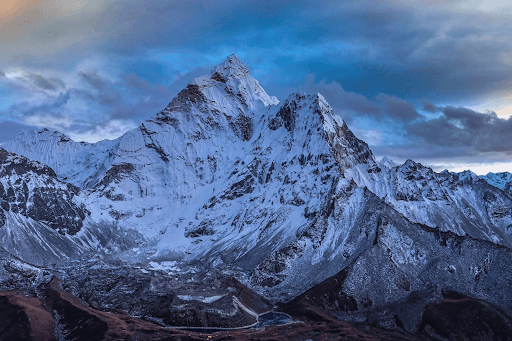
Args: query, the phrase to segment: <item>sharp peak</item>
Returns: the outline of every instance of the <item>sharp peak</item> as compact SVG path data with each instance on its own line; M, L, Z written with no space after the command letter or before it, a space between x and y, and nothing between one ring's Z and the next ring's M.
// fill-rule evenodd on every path
M227 56L225 60L221 63L214 67L211 71L210 76L214 75L216 73L226 78L240 76L240 74L250 74L246 66L235 54L230 54L232 55Z
M235 53L231 53L233 54L228 55L225 60L224 63L239 64L243 64L243 63L238 57Z
M200 91L205 97L215 101L219 98L213 98L219 95L221 96L228 90L231 95L235 94L242 95L245 106L250 102L249 105L252 109L261 102L266 106L273 104L279 104L277 98L273 96L269 96L254 77L248 71L244 63L240 61L236 55L232 54L227 57L224 62L214 67L209 74L194 79L186 86L199 87L193 91ZM174 105L173 102L178 101L189 100L186 97L191 95L186 93L187 89L183 89L186 91L181 93L169 104L168 108ZM221 92L216 95L208 91L201 90L205 88L216 88ZM182 94L183 99L176 99Z
M216 66L217 67L223 66L234 67L244 67L245 69L245 64L240 60L236 54L230 54L232 55L228 55L224 61Z
M392 166L393 167L397 166L395 162L390 158L386 155L384 156L383 156L380 162L380 164L388 166Z

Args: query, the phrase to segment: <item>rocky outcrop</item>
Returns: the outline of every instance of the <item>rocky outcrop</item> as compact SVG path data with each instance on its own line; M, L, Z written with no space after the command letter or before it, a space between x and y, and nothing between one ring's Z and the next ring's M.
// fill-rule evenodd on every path
M5 212L10 212L24 216L45 224L63 234L68 233L72 235L80 231L88 211L73 200L79 189L71 184L60 182L52 169L37 162L32 161L0 149L0 206L3 211L1 221L5 222Z
M431 337L434 340L472 340L479 341L492 340L500 341L510 340L512 333L512 319L500 309L482 300L472 298L454 291L447 290L443 292L443 300L439 303L428 305L423 314L420 327L420 331Z

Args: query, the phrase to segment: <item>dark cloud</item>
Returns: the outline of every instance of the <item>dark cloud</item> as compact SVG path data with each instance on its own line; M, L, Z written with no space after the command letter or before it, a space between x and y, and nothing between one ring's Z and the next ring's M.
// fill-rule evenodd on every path
M33 64L44 63L62 66L100 53L124 67L127 55L141 77L162 82L161 75L165 73L154 60L148 60L148 51L156 51L180 58L182 63L201 65L211 56L221 59L226 53L242 51L248 56L247 64L259 60L282 69L269 81L290 86L290 80L304 79L304 73L311 73L327 82L338 81L346 91L362 94L369 98L381 93L410 100L424 98L437 102L449 100L455 102L511 89L512 71L506 57L511 49L512 28L507 14L456 10L458 5L454 2L441 6L430 6L429 2L419 1L414 3L385 1L378 4L367 1L350 2L314 1L258 1L226 0L218 2L207 2L196 0L141 3L137 0L118 2L103 2L92 0L81 10L48 24L47 31L55 28L59 33L53 36L40 32L27 35L21 45L19 38L0 49L4 60L20 60Z
M65 85L61 78L54 77L48 76L44 76L39 73L29 72L23 72L13 77L9 78L7 76L1 69L0 72L0 78L4 78L8 80L9 86L15 91L19 91L19 90L27 92L37 91L38 92L57 92L65 90Z
M382 104L385 111L386 116L392 119L395 119L405 123L413 121L418 119L422 116L417 112L412 103L411 103L399 98L389 96L384 94L381 94L376 97Z
M62 93L61 93L56 97L48 98L44 101L33 102L25 101L19 102L13 105L9 108L8 113L4 116L13 117L22 117L34 116L40 114L49 114L56 115L69 101L71 97L72 91L67 91Z
M506 119L499 118L494 112L484 113L479 113L470 109L462 107L453 107L449 106L442 109L442 114L439 118L420 122L406 126L407 131L412 135L420 137L428 144L446 147L461 147L474 150L480 152L501 152L512 153L512 118Z
M98 101L101 105L112 106L118 104L121 100L121 96L119 93L119 87L111 81L106 78L99 75L97 70L91 71L79 71L78 74L79 78L83 80L87 85L94 90L94 94L86 91L82 91L81 94L85 97L92 101Z
M45 91L57 91L65 89L65 86L62 80L52 77L47 78L35 73L27 74L27 78L32 85L36 88Z
M474 111L470 109L462 107L456 107L448 106L443 109L443 113L448 120L459 122L464 130L478 130L482 129L487 125L496 122L500 124L497 116L495 112L490 112L486 114L482 114ZM506 122L506 120L502 120L502 122Z
M424 101L423 104L423 110L430 113L434 113L438 111L438 108L434 105L428 101Z
M98 74L97 70L96 70L88 72L82 71L78 72L79 77L94 88L100 91L102 91L107 89L113 84L105 78L104 78L99 75Z

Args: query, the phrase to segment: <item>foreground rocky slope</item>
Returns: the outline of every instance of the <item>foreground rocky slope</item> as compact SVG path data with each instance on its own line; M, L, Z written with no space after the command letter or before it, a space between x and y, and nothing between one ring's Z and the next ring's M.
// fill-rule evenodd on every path
M443 303L443 293L451 290L488 304L507 315L512 313L510 297L512 279L508 270L512 257L512 198L509 193L469 173L436 172L411 160L397 167L391 162L378 163L367 144L357 138L321 95L293 94L281 103L267 94L234 54L208 74L192 81L162 112L116 140L93 144L77 143L62 134L45 130L24 133L3 148L39 160L47 166L4 151L5 225L7 249L22 260L42 265L60 260L55 276L62 281L62 288L95 309L121 312L166 326L237 327L254 324L256 315L278 303L282 310L323 318L322 323L332 323L336 319L390 328L408 337L436 337L437 319L423 315Z

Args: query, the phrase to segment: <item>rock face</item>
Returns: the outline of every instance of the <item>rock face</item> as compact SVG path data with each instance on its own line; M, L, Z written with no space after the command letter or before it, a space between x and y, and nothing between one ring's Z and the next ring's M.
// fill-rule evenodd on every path
M388 159L378 163L366 143L357 138L321 95L292 94L281 103L266 93L234 54L208 74L192 81L158 115L115 140L92 144L76 143L60 133L47 131L26 132L4 146L8 151L35 158L56 170L4 151L2 186L3 229L27 236L15 240L34 240L42 255L50 237L34 238L34 232L46 228L62 238L50 240L55 253L67 247L76 254L107 248L115 259L114 266L91 262L67 265L64 287L96 309L116 309L168 325L185 324L198 327L247 324L255 319L236 303L243 293L219 284L232 275L255 295L244 306L267 300L294 314L300 312L320 321L336 319L377 325L410 335L423 329L425 338L439 324L432 318L422 325L423 310L441 302L447 289L490 303L505 314L512 314L509 297L512 290L508 267L512 260L512 197L501 182L482 179L470 172L459 173L437 172L411 160L397 167ZM26 260L27 251L12 242L9 251ZM196 281L200 276L221 281L210 288ZM198 293L203 289L210 292L209 297L221 297L209 303ZM194 283L194 293L183 291L182 283ZM162 274L149 272L161 266ZM214 276L212 268L223 275Z
M124 248L134 242L122 240L128 231L115 235L116 226L107 221L92 221L89 217L91 213L82 199L80 190L73 185L59 180L53 170L47 166L40 163L12 153L0 148L0 239L2 243L2 248L17 257L32 264L41 265L67 260L85 252L108 248Z
M420 329L426 334L437 340L447 339L450 340L509 340L512 334L512 319L499 309L492 305L481 300L477 300L453 291L445 291L443 294L444 298L440 303L429 305L424 312Z
M68 233L72 235L77 233L83 225L83 221L88 213L85 207L80 207L72 200L79 190L74 186L57 180L56 175L52 169L42 164L35 162L0 149L0 204L2 211L0 224L5 225L5 212L10 212L24 216L43 223L63 234Z
M480 297L505 309L509 315L512 307L507 299L511 290L508 263L512 256L511 249L488 242L460 236L450 232L444 232L418 224L412 224L385 204L375 208L379 216L373 242L348 266L338 274L322 282L284 306L285 311L294 311L310 307L319 308L338 318L354 322L367 321L385 328L401 328L409 332L418 330L422 317L424 306L442 301L443 288L460 292L472 297Z

